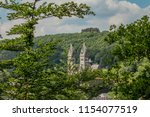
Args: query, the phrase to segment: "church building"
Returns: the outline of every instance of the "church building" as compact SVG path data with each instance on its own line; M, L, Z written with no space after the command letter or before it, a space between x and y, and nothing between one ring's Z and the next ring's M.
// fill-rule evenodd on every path
M75 64L74 49L71 43L70 46L68 53L68 58L67 62L68 66L68 72L70 75L74 73L80 72L85 69L88 68L90 68L94 70L97 69L99 69L99 64L92 64L91 58L90 60L87 56L87 48L84 42L83 44L80 52L79 59L79 64Z

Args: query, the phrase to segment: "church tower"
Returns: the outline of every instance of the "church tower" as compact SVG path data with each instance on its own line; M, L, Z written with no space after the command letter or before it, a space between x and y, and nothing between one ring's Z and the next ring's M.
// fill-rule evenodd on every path
M81 70L85 69L86 65L86 51L87 49L84 42L83 45L81 49L80 56L80 60L79 71L83 71Z
M74 50L72 44L70 44L70 47L68 53L68 58L67 62L68 66L68 73L71 74L72 74L73 70L74 62L73 52Z

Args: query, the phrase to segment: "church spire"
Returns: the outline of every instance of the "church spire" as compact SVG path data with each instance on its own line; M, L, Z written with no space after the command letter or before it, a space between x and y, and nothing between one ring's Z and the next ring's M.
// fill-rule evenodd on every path
M87 54L86 53L87 48L86 47L85 43L83 43L83 45L81 49L80 56Z
M74 61L73 53L74 49L71 43L70 46L68 53L68 62L67 60L68 68L68 73L71 74L72 74L73 71Z
M85 70L86 62L86 52L87 48L86 47L84 42L80 53L80 62L79 71L83 70L84 68Z
M72 57L73 55L73 47L71 43L70 46L68 53L68 57Z

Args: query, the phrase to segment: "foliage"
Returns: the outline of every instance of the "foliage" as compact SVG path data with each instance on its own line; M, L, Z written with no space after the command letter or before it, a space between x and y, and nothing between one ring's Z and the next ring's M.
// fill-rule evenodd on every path
M148 57L146 58L150 59L150 38L150 26L149 17L147 16L143 16L140 20L134 21L136 22L127 25L123 25L123 23L117 30L117 27L116 26L112 26L111 30L111 34L110 32L107 39L106 37L106 41L111 44L115 43L115 46L113 51L114 55L115 55L121 60L128 59L133 60L137 59L138 60L142 59L144 57Z
M149 88L150 82L150 69L149 64L150 66L150 62L147 58L143 58L136 66L136 67L134 66L136 70L135 72L131 72L131 69L133 69L133 65L130 65L130 64L126 62L126 63L123 62L119 64L117 68L115 68L111 69L110 74L111 72L111 79L114 84L113 85L113 89L112 87L113 93L113 98L116 99L150 99L150 86Z
M84 15L94 14L90 9L90 7L85 4L78 4L73 2L69 2L59 5L58 5L54 3L49 3L45 2L38 6L39 5L37 5L39 1L37 0L32 1L34 2L30 2L20 3L14 1L16 0L11 0L10 2L12 3L8 4L5 3L1 2L0 3L0 7L11 10L15 11L14 12L8 13L8 19L10 20L25 19L26 21L26 22L19 25L14 25L14 27L9 30L8 35L12 35L17 34L21 35L19 39L20 39L25 42L26 46L31 46L33 45L33 41L34 35L35 26L38 22L38 21L48 17L56 17L62 19L60 18L66 17L70 17L75 16L80 18L84 18Z
M82 92L79 90L75 90L72 86L75 81L69 82L68 79L67 74L58 70L57 66L52 66L52 61L48 62L48 58L53 55L55 49L55 45L54 41L49 41L49 43L43 44L40 46L36 45L36 49L34 43L33 38L34 40L35 25L38 24L38 21L49 17L55 17L59 18L77 16L75 17L84 18L85 15L95 14L90 10L90 7L85 4L78 4L73 2L69 2L62 4L58 5L54 3L49 3L45 2L41 4L39 0L35 0L32 2L19 3L14 0L10 0L10 2L6 3L0 2L0 7L7 9L12 10L12 12L8 13L8 19L13 20L24 19L24 23L18 25L14 25L7 34L10 35L17 35L21 36L11 40L5 40L1 42L0 47L1 50L19 51L16 57L12 58L9 60L0 62L1 70L4 74L4 78L1 82L0 89L1 91L2 89L1 98L6 99L82 99L85 95L78 95ZM9 67L11 63L11 69Z
M148 16L144 16L139 20L138 20L133 23L126 25L126 26L122 24L118 29L115 25L111 27L111 32L105 40L111 44L115 44L112 51L114 55L121 62L117 62L117 63L114 67L110 69L108 73L110 75L106 76L108 77L112 80L113 84L112 89L113 98L116 99L150 99L150 90L149 86L150 80L150 52L150 25L149 18Z
M50 40L58 40L59 42L57 45L57 50L54 57L53 56L53 60L55 60L55 63L59 63L62 61L66 62L67 58L66 59L70 43L74 45L73 46L75 50L74 55L77 63L79 63L79 56L80 52L83 42L85 42L87 47L87 57L91 59L92 59L93 63L101 63L102 68L103 67L110 66L114 63L114 59L110 51L112 47L112 44L110 47L104 40L108 33L109 32L104 31L100 33L81 33L65 34L47 35L46 36L38 37L35 39L35 43L40 42L38 41L46 43L47 42Z
M104 68L108 66L110 67L111 66L116 62L116 60L112 54L111 51L113 45L108 45L104 40L108 33L108 31L102 31L104 32L96 33L81 33L65 34L61 34L49 35L37 37L33 40L35 44L34 47L34 48L38 47L36 45L39 43L47 43L52 40L56 40L58 42L56 46L56 50L54 56L53 56L50 58L49 59L55 63L62 65L62 61L66 63L67 58L66 58L70 43L72 43L75 50L74 56L75 56L77 64L79 61L79 55L82 45L83 42L86 42L86 45L88 50L87 57L91 59L93 63L97 63L101 64L101 67ZM18 52L11 52L11 53L8 51L1 51L0 53L1 53L3 57L1 58L0 58L1 60L10 58L14 58L15 56Z
M12 95L8 96L8 94L7 93L8 99L14 98L15 97L15 99L32 99L32 93L29 91L33 90L34 84L34 83L40 79L42 79L45 74L44 74L43 70L44 70L50 65L48 61L48 57L53 53L54 47L55 43L54 45L51 41L50 43L44 46L43 45L37 49L31 49L33 48L27 49L23 52L19 54L15 59L14 57L13 63L14 67L12 72L8 74L11 74L9 75L5 75L5 77L7 81L6 84L4 81L4 87L6 94L8 91L6 90L9 90L9 93L14 91L11 90L15 90L14 95L12 98ZM37 83L36 86L38 86ZM11 83L12 85L9 84ZM25 93L26 91L26 95ZM5 93L4 95L6 95Z

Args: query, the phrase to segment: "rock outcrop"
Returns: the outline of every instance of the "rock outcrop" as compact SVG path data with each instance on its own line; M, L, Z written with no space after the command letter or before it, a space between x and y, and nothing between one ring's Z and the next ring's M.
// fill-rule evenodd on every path
M84 32L88 32L99 33L101 31L97 28L85 28L87 29L82 29L81 32L83 33Z

